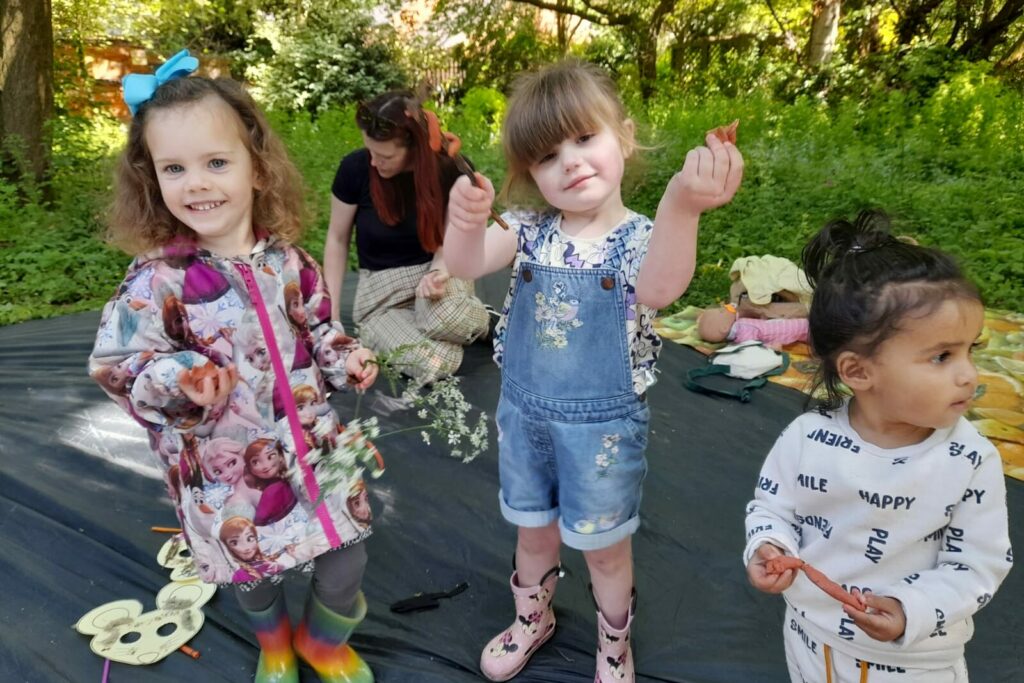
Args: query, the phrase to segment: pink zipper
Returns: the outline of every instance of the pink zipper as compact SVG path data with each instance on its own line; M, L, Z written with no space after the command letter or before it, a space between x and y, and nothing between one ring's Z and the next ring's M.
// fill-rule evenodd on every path
M294 444L298 462L311 500L316 500L319 496L320 490L313 471L304 457L308 451L293 395L290 389L287 372L284 365L265 304L250 267L246 264L236 263L235 266L242 276L255 309L271 360L275 378L275 390L285 410ZM341 546L341 540L325 504L321 503L315 510L331 548L335 548Z

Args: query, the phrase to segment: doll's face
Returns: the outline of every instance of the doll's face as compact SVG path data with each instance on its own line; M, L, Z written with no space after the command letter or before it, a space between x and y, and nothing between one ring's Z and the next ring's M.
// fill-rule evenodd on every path
M310 401L297 402L297 409L300 421L303 426L310 426L314 424L317 416L314 402Z
M221 451L210 457L209 464L209 468L215 479L219 482L232 486L240 480L242 476L244 468L244 463L241 455L233 452L225 452Z
M367 523L372 519L372 514L367 491L363 489L355 496L348 499L348 503L349 511L356 520Z
M324 365L332 366L338 363L340 359L340 353L333 345L327 345L322 352L323 361Z
M255 530L251 528L247 528L242 531L234 535L228 537L226 542L229 549L235 557L244 561L251 561L256 557L259 549Z
M112 366L106 377L106 386L113 394L121 394L124 392L129 376L128 372L119 366Z
M270 479L279 477L282 469L283 457L275 443L269 443L254 456L249 459L249 468L252 474L261 479Z
M269 355L265 347L256 347L248 351L245 356L248 363L259 371L266 372L270 367L270 362Z
M291 320L297 324L301 325L306 323L306 313L301 298L297 296L292 296L287 298L287 313Z

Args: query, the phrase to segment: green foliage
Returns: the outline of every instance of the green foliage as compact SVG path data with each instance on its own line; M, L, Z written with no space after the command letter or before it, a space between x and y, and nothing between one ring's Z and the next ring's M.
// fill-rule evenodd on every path
M246 70L246 77L253 82L252 94L269 108L290 111L304 111L316 116L331 108L368 98L404 82L404 76L396 65L391 45L395 39L389 27L374 25L371 14L350 3L335 3L314 6L308 13L285 20L265 21L258 26L249 55L251 64ZM265 50L268 45L273 55L262 62L254 56L261 49Z
M49 317L75 311L96 310L106 301L121 278L128 261L127 257L103 245L97 238L105 203L110 195L110 182L112 143L116 136L119 145L123 136L118 124L109 119L97 118L91 120L59 118L54 123L51 193L55 200L49 204L43 200L41 189L24 184L16 185L0 180L0 259L0 325L28 319Z
M466 40L455 47L453 53L465 72L464 87L469 88L480 85L489 86L506 91L516 73L557 59L561 54L554 37L538 28L537 9L520 3L503 0L492 2L479 2L475 0L439 0L431 26L441 35L465 34Z
M670 311L688 304L706 306L727 297L729 266L737 257L770 253L796 260L802 245L825 221L838 216L852 217L861 208L875 205L893 214L895 230L958 255L991 306L1020 310L1024 299L1024 115L1024 96L995 79L983 64L963 65L927 89L889 89L832 97L832 103L812 95L798 95L781 102L762 90L738 98L681 90L660 94L645 108L632 98L629 103L643 142L652 146L631 163L634 181L623 194L629 207L652 216L668 179L679 169L686 151L701 141L706 130L739 117L739 142L747 163L744 184L733 203L701 219L697 273L686 295ZM100 243L103 205L109 197L111 155L123 135L116 121L62 117L55 123L53 202L45 204L40 187L0 185L0 324L100 307L120 280L128 260ZM351 105L325 110L315 119L304 113L270 112L271 123L284 140L305 179L313 215L303 245L315 255L322 254L332 180L341 157L361 144ZM505 168L496 133L505 99L497 91L484 88L468 92L462 106L439 108L442 124L462 137L466 155L499 186Z
M859 209L874 205L893 215L895 231L957 254L992 306L1019 309L1024 286L1024 206L1018 200L1024 187L1024 99L977 68L956 75L920 104L899 90L884 94L873 101L850 98L832 107L806 96L787 106L763 97L734 100L725 98L655 101L650 110L651 124L664 144L649 155L650 171L628 201L638 210L652 212L666 182L688 147L699 141L707 128L739 117L739 142L747 163L743 186L733 203L703 218L698 247L699 270L687 293L672 310L687 304L704 306L727 297L729 266L737 257L769 253L797 260L803 243L829 218L854 216Z
M362 145L362 138L354 120L354 104L341 109L330 109L314 119L301 113L269 112L268 117L273 128L281 137L304 180L309 217L308 227L301 243L310 253L320 256L323 252L328 222L332 183L340 161L346 154ZM350 250L350 263L355 264L355 250Z

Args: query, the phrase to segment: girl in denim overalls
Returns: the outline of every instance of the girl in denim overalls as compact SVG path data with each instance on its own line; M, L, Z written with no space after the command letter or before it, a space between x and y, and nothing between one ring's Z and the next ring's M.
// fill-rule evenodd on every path
M555 619L551 604L558 575L560 542L584 552L598 609L597 682L634 681L629 635L635 607L630 536L638 529L649 412L645 399L660 343L651 325L655 311L681 296L693 274L699 214L729 201L741 183L742 159L736 147L708 135L707 145L688 152L683 169L670 180L654 222L625 208L620 192L625 161L634 148L633 129L610 78L596 67L571 60L519 78L502 131L509 168L505 192L522 184L539 193L548 208L505 215L513 230L485 229L494 189L480 174L477 188L463 177L452 188L444 248L452 276L473 279L513 263L512 283L495 336L495 359L502 368L502 391L497 413L501 489L499 499L502 515L518 527L517 562L510 582L517 613L515 623L487 643L481 657L481 672L495 682L513 678L554 631Z

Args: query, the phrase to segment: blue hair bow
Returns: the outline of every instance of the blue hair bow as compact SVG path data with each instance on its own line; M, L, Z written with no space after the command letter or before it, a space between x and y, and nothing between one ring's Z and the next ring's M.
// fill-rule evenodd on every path
M199 60L191 56L188 50L184 49L170 58L151 75L141 74L129 74L123 77L122 82L123 98L133 116L141 105L150 99L159 86L176 78L187 76L198 68Z

